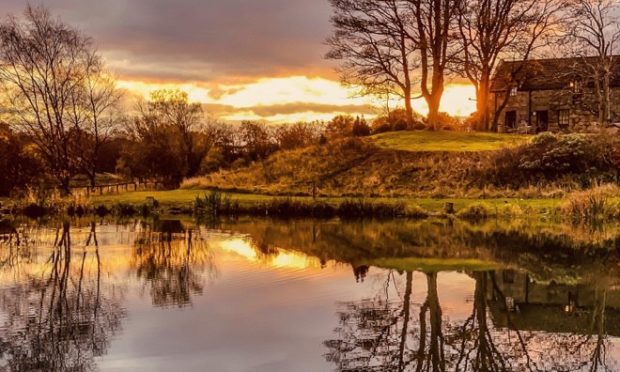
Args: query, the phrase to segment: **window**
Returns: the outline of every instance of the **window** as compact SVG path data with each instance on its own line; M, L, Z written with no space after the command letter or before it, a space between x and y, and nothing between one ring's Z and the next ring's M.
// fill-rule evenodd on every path
M560 128L566 128L569 126L570 122L570 111L568 110L559 110L558 113L558 124Z
M518 90L518 88L516 87L512 87L510 91L510 96L512 97L517 96Z
M517 123L517 112L515 111L507 111L505 114L505 126L510 129L516 129Z
M573 80L570 84L570 86L572 90L574 93L578 93L581 92L581 85L580 81L576 80Z

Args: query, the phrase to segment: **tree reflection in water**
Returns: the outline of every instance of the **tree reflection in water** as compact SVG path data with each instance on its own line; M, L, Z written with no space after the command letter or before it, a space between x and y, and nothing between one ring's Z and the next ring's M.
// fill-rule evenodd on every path
M136 271L137 278L144 280L144 287L148 290L154 305L163 307L175 305L181 307L192 305L192 295L199 295L203 293L205 272L209 275L215 275L216 271L212 257L212 253L209 249L205 238L201 237L200 230L185 229L178 221L167 221L154 228L149 228L136 238L131 265Z
M21 272L26 276L15 287L0 290L0 307L5 317L0 329L0 369L14 371L96 371L95 358L106 354L112 335L119 330L125 313L121 306L122 290L111 284L102 284L102 266L95 224L91 224L86 244L74 248L69 223L65 223L55 231L54 243L44 268L38 271L21 267L31 262L23 257L30 257L28 236L16 236L5 238L5 256L2 261L3 269L9 269L13 272Z
M339 325L335 330L336 338L324 342L327 349L326 360L333 363L338 371L431 371L435 372L454 371L616 371L619 365L612 363L606 354L610 341L607 335L606 315L610 310L606 309L607 287L598 285L593 288L593 302L590 307L580 306L578 317L587 317L587 328L571 332L552 331L545 329L528 329L528 317L537 316L534 309L528 309L539 305L523 303L524 312L509 312L506 305L511 303L495 280L496 272L476 272L470 274L475 281L475 286L471 314L466 320L451 320L443 316L439 298L437 273L426 273L426 299L419 305L413 299L413 273L408 271L398 276L391 271L386 274L385 289L372 298L341 304L338 315ZM404 282L404 290L395 298L390 298L389 286ZM502 319L494 325L495 314L501 314ZM571 323L571 318L564 318L564 322Z

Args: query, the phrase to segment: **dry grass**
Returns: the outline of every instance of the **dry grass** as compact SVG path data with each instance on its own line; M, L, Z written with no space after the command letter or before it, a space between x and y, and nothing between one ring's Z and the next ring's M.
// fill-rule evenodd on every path
M569 181L558 183L548 182L542 185L525 184L518 188L491 186L482 177L492 158L494 152L406 152L382 149L366 141L358 140L347 140L298 150L277 153L268 159L237 170L223 171L206 176L189 179L182 184L182 188L187 190L217 188L222 190L283 196L310 196L315 191L317 196L343 197L412 197L435 198L561 198L578 185Z
M612 198L619 194L620 190L617 185L606 184L597 186L587 190L574 192L569 195L559 209L563 215L570 216L575 219L580 220L593 221L605 219L611 219L620 217L620 206L617 201Z

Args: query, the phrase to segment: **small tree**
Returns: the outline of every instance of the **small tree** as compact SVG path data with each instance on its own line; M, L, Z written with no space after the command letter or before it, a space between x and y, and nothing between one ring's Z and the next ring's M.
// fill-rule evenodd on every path
M293 124L284 124L277 128L275 132L275 138L280 149L287 150L304 147L316 143L318 143L320 135L319 129L314 123L300 122Z
M276 146L272 141L269 129L265 124L261 123L246 121L241 124L240 131L241 140L243 141L246 155L251 160L255 161L265 159L274 151Z
M110 143L116 131L125 120L122 115L118 106L121 98L121 92L116 89L116 82L110 75L104 72L99 61L89 73L85 82L85 89L80 92L80 96L75 97L74 116L74 122L83 122L81 154L80 158L82 171L88 176L91 186L96 186L96 175L99 168L104 147Z
M187 93L177 90L159 90L152 93L149 101L147 107L149 114L154 116L163 124L171 127L178 132L179 144L182 153L184 173L188 175L194 175L198 170L203 154L195 154L196 138L196 133L202 123L203 113L201 104L189 102L189 98Z
M352 136L353 126L355 120L352 116L348 115L337 115L327 124L326 129L326 134L328 138L337 138L348 137Z
M371 130L364 117L361 118L358 116L355 121L353 125L352 131L352 135L355 137L361 137L368 136L371 134Z

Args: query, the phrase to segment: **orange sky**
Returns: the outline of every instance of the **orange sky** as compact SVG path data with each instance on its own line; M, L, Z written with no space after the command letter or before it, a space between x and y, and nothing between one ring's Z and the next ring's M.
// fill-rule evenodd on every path
M187 92L192 101L205 104L207 113L230 121L253 120L264 120L277 123L302 121L327 120L338 114L364 115L371 119L386 104L372 97L357 97L354 90L342 86L339 82L319 77L291 76L289 77L264 77L252 82L237 84L220 84L214 87L193 83L156 83L133 80L119 80L119 87L132 91L146 98L153 90L176 88ZM474 86L461 84L450 84L445 91L441 110L456 116L467 116L476 110ZM414 109L423 114L427 113L427 106L423 99L418 99L413 102ZM392 102L391 108L403 104L399 102Z
M328 49L324 41L334 32L330 20L332 10L328 0L157 0L40 0L34 3L44 5L56 16L90 36L111 71L119 80L119 86L143 96L158 88L178 88L187 92L193 101L203 103L207 114L229 120L263 120L275 122L326 120L338 114L364 115L370 119L377 111L373 106L384 107L384 103L370 98L353 98L353 92L339 85L335 62L324 59ZM474 93L471 87L453 84L447 87L442 110L454 115L466 116L475 110ZM20 15L26 4L24 0L1 0L0 15ZM423 100L415 100L414 107L421 113L427 112Z

